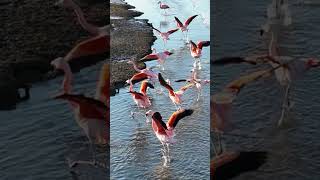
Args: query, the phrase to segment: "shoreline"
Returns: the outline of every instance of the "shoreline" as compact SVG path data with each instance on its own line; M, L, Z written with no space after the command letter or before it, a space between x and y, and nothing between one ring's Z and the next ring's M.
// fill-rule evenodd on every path
M113 97L119 89L125 87L126 84L125 81L130 78L136 73L131 64L126 63L130 60L134 60L137 61L144 56L152 52L151 47L157 38L153 34L153 30L148 24L148 19L134 19L134 18L142 15L144 13L133 10L135 7L124 2L118 3L111 2L110 7L110 17L118 17L116 18L111 18L110 23L112 27L110 32L111 36L111 44L110 65L111 69L110 76L110 93ZM141 62L140 66L145 66L145 64Z
M0 31L1 56L0 65L0 107L10 107L10 109L15 109L16 105L19 101L19 89L24 86L54 78L62 73L50 74L53 69L50 64L53 59L64 56L78 43L90 37L86 31L82 29L77 20L73 11L59 6L54 5L55 1L30 1L26 2L14 1L9 1L0 5L2 12L0 16L0 20L4 23ZM108 14L105 10L109 4L102 1L98 1L91 2L84 0L76 0L76 3L80 6L89 22L101 26L109 24L109 18L105 18ZM104 54L99 56L94 57L92 61L83 66L72 67L76 71L96 63L107 59L108 54Z

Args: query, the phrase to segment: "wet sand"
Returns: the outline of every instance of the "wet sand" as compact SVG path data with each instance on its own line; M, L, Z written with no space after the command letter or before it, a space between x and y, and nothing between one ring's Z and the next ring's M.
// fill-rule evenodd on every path
M86 39L90 36L78 23L72 10L66 9L62 7L53 5L57 1L37 1L33 0L21 1L14 0L8 1L1 0L0 5L1 12L0 17L2 24L0 31L0 80L0 98L4 106L15 105L17 98L18 88L23 84L28 84L48 79L46 74L53 69L49 62L58 57L63 56L75 46L79 42ZM96 0L89 3L84 0L80 0L76 1L83 10L88 21L99 26L102 26L110 23L108 18L109 14L106 10L108 5L104 0ZM107 55L95 57L92 63L106 59Z
M116 89L125 86L125 81L131 77L136 71L132 68L132 65L127 63L129 59L138 60L151 52L151 47L156 38L153 34L152 28L147 24L149 20L137 20L133 18L139 16L143 13L132 10L133 6L126 4L116 4L112 3L110 9L111 15L110 13L111 18L110 22L112 27L111 30L111 71L111 94L115 95ZM144 66L144 62L139 65Z

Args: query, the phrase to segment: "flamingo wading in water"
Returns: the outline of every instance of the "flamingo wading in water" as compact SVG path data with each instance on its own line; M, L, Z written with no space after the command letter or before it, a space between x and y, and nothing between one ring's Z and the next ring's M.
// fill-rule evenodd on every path
M69 164L71 167L79 163L94 164L96 165L95 151L93 147L93 143L101 145L109 144L109 115L109 111L108 102L102 102L106 99L108 99L109 87L109 82L107 82L109 76L109 72L108 64L104 64L102 68L101 75L97 88L96 99L92 98L79 94L72 94L72 85L73 75L70 68L69 64L62 58L58 58L51 62L51 63L55 68L64 71L64 79L62 85L63 89L63 93L55 97L55 99L60 99L67 100L73 109L76 121L83 130L88 138L93 155L93 163L91 163L80 161L76 161Z
M168 5L160 1L158 1L159 7L160 9L164 10L165 14L167 14L167 11L166 13L167 9L171 8L168 6Z
M146 117L151 116L152 120L152 127L155 134L163 146L164 148L163 153L164 159L165 157L165 162L164 164L166 165L168 160L170 163L170 156L169 145L170 143L174 143L173 139L174 135L174 130L177 125L178 122L185 117L188 116L192 115L193 111L192 109L181 109L174 112L166 123L163 122L161 114L158 112L154 112L150 110L146 112Z

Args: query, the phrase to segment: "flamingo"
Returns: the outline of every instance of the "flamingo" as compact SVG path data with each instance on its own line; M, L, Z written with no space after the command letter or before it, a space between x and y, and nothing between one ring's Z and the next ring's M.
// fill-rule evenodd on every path
M76 14L78 19L77 19L79 23L82 27L84 29L94 36L103 35L109 35L110 30L110 26L108 25L101 27L99 27L90 23L85 19L84 14L80 7L75 3L71 0L61 0L56 3L58 5L62 5L67 8L71 8L75 13Z
M153 84L155 83L155 79L158 79L157 73L156 73L150 68L146 67L143 69L139 69L136 64L137 63L132 60L129 60L128 63L133 65L133 68L139 73L144 73L148 75L149 75L150 79Z
M210 41L199 41L198 44L196 44L192 41L190 39L190 51L191 55L194 59L195 61L193 65L195 69L196 67L197 69L197 65L200 70L201 68L200 60L202 53L202 48L205 47L210 46Z
M159 1L158 4L159 4L159 8L165 11L165 15L166 14L166 10L170 8L168 5L163 3L164 2Z
M166 166L168 159L170 163L170 160L169 143L174 143L173 138L175 134L174 135L174 130L177 125L178 121L185 117L192 115L193 111L192 109L181 109L174 112L166 123L163 122L161 114L158 112L154 112L150 110L146 112L146 117L151 116L152 118L152 127L155 134L163 146L164 150L162 151L165 159L165 164Z
M149 74L144 72L139 72L135 74L132 77L126 81L126 83L130 85L130 89L135 83L137 83L146 79L150 79L155 77L154 76L153 74Z
M146 81L144 81L141 83L140 92L133 91L133 87L131 86L130 85L130 89L129 93L131 94L134 101L138 106L139 107L143 108L147 108L151 106L151 103L149 97L148 97L146 92L148 87L153 89L154 87L153 85Z
M169 93L169 97L176 107L176 109L178 104L179 106L182 102L182 96L184 92L188 89L193 86L193 84L189 84L182 87L177 91L173 91L175 90L170 86L170 83L166 82L162 76L160 72L158 75L158 78L161 85L165 87L168 91Z
M77 94L72 94L72 87L73 75L70 68L69 64L62 58L57 58L50 63L57 69L64 71L64 79L62 85L63 93L54 98L57 99L67 100L70 104L75 116L76 121L78 124L84 131L89 141L93 154L93 163L96 164L95 153L93 147L93 143L101 145L109 144L110 140L109 133L109 112L108 101L104 101L108 98L109 82L105 82L109 79L109 69L107 63L102 67L101 76L97 88L96 99ZM76 161L69 166L73 166L79 163L84 163L86 162Z
M151 25L152 29L153 29L157 32L158 32L159 35L162 39L164 43L164 46L166 46L168 40L170 40L169 37L170 35L179 30L178 28L170 30L169 30L166 32L161 32L161 31L157 29L152 26Z
M197 89L198 93L197 101L199 101L201 94L202 86L207 84L211 81L206 79L204 80L197 78L197 71L194 69L193 68L191 78L189 79L181 79L174 81L177 82L186 82L194 84Z
M187 33L188 31L188 27L191 22L194 18L198 16L199 15L194 15L190 17L185 21L184 25L177 17L174 17L176 22L177 22L177 26L184 34L186 41L188 41L188 37Z
M148 55L147 55L141 59L139 60L142 61L153 60L157 60L162 70L164 70L164 66L163 66L165 62L166 59L173 54L173 53L166 50L167 51L160 52L156 53L158 52L154 52Z
M108 52L110 48L110 34L109 36L110 27L109 25L102 27L98 27L87 22L85 18L84 17L83 13L79 6L75 4L72 0L62 0L57 3L57 4L61 4L65 6L74 10L78 18L78 20L81 26L93 36L79 43L70 51L68 53L66 56L62 57L65 61L70 61L74 59L95 55L100 55L104 54Z

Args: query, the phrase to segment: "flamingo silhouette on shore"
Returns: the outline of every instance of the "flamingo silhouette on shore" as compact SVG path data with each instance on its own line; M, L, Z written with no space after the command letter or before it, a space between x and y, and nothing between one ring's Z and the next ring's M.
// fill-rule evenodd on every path
M96 91L96 99L85 96L81 94L74 94L72 91L72 87L73 75L70 68L69 64L62 58L58 58L50 63L57 69L61 69L64 73L64 77L62 85L63 93L54 97L56 99L60 99L68 101L74 113L76 121L78 124L84 131L88 139L92 150L93 156L93 163L96 164L95 151L93 145L95 143L101 145L109 144L110 141L109 132L110 123L109 118L109 112L108 101L110 100L104 101L108 99L109 89L109 82L106 81L109 79L109 72L108 64L105 64L102 68L101 75ZM75 162L68 164L72 167L79 163L87 163L82 161L73 161Z

